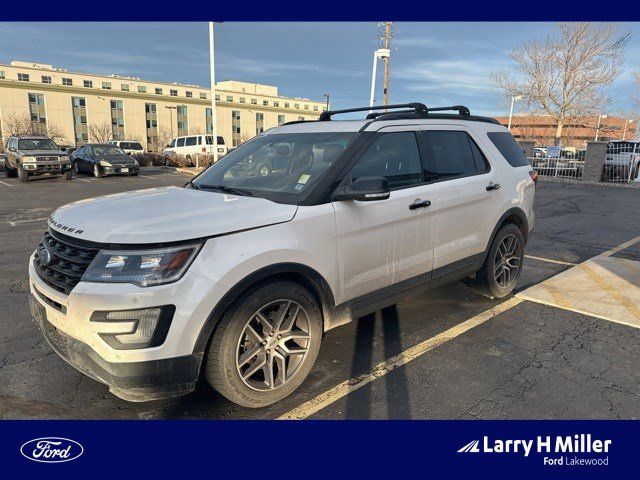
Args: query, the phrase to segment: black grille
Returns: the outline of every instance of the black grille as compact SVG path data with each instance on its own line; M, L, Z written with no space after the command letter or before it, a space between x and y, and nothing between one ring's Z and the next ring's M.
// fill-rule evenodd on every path
M89 247L82 241L49 231L44 236L36 251L34 259L34 267L39 277L49 286L65 294L69 294L79 281L89 265L98 252L97 248ZM39 255L43 246L51 253L51 260L47 266L43 265Z
M36 161L48 161L55 162L59 161L59 157L55 156L36 156Z

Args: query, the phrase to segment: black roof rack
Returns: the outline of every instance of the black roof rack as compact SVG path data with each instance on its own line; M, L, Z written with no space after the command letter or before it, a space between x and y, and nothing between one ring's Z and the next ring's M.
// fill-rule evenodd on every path
M411 109L410 112L413 112L419 115L426 114L428 110L425 104L419 103L405 103L407 104L384 105L354 108L348 109L330 111L330 110L322 112L318 120L319 121L330 121L332 116L339 114L358 112L364 111L396 109L400 108Z

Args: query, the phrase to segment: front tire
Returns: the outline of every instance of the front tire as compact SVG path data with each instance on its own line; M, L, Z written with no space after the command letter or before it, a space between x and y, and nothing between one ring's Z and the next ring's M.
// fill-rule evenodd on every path
M17 172L16 169L9 168L8 161L6 161L5 168L5 173L6 177L10 178L15 177L17 176Z
M470 280L471 286L479 293L494 298L502 298L512 293L521 274L524 257L524 238L522 232L518 226L510 223L502 227L495 236L481 269L476 273L476 277Z
M27 171L23 169L23 168L19 163L17 169L18 177L20 182L28 182L29 178L29 175Z
M71 180L72 178L72 171L70 170L63 174L63 178L66 180Z
M272 281L248 289L232 305L222 317L211 341L205 364L205 377L211 386L231 401L244 407L257 408L273 404L290 394L304 381L316 360L320 347L322 331L322 317L320 308L308 290L296 283L285 281Z

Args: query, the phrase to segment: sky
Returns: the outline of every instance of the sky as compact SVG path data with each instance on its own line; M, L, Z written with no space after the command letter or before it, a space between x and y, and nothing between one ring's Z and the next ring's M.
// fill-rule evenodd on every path
M379 45L379 30L376 23L245 23L229 22L216 24L216 76L218 81L229 79L277 85L281 95L324 101L323 94L330 93L333 109L368 105L373 52ZM149 80L210 85L208 54L208 23L4 23L0 24L0 64L18 60L46 63L73 71L134 76ZM390 99L392 103L419 101L431 106L465 104L474 113L484 115L507 115L506 107L492 90L490 75L493 70L509 66L508 52L515 45L535 37L544 37L553 30L553 23L398 23L394 24L391 57ZM626 58L627 66L608 91L613 98L612 111L630 109L632 95L636 94L632 72L640 69L640 23L623 25L633 32ZM382 69L380 63L376 101L381 103Z

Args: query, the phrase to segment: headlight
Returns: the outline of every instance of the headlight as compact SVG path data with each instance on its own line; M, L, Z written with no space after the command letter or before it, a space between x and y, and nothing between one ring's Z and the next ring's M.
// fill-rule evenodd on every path
M99 162L101 166L108 167L112 167L112 164L106 161L102 160Z
M133 161L133 165L136 167L140 166L139 165L138 161L134 159Z
M25 156L21 158L21 161L24 163L30 163L35 162L37 161L35 157L31 156Z
M193 244L174 247L150 250L116 251L99 251L82 277L82 281L105 283L131 283L143 287L151 286L169 283L176 281L182 277L200 250L202 244Z

